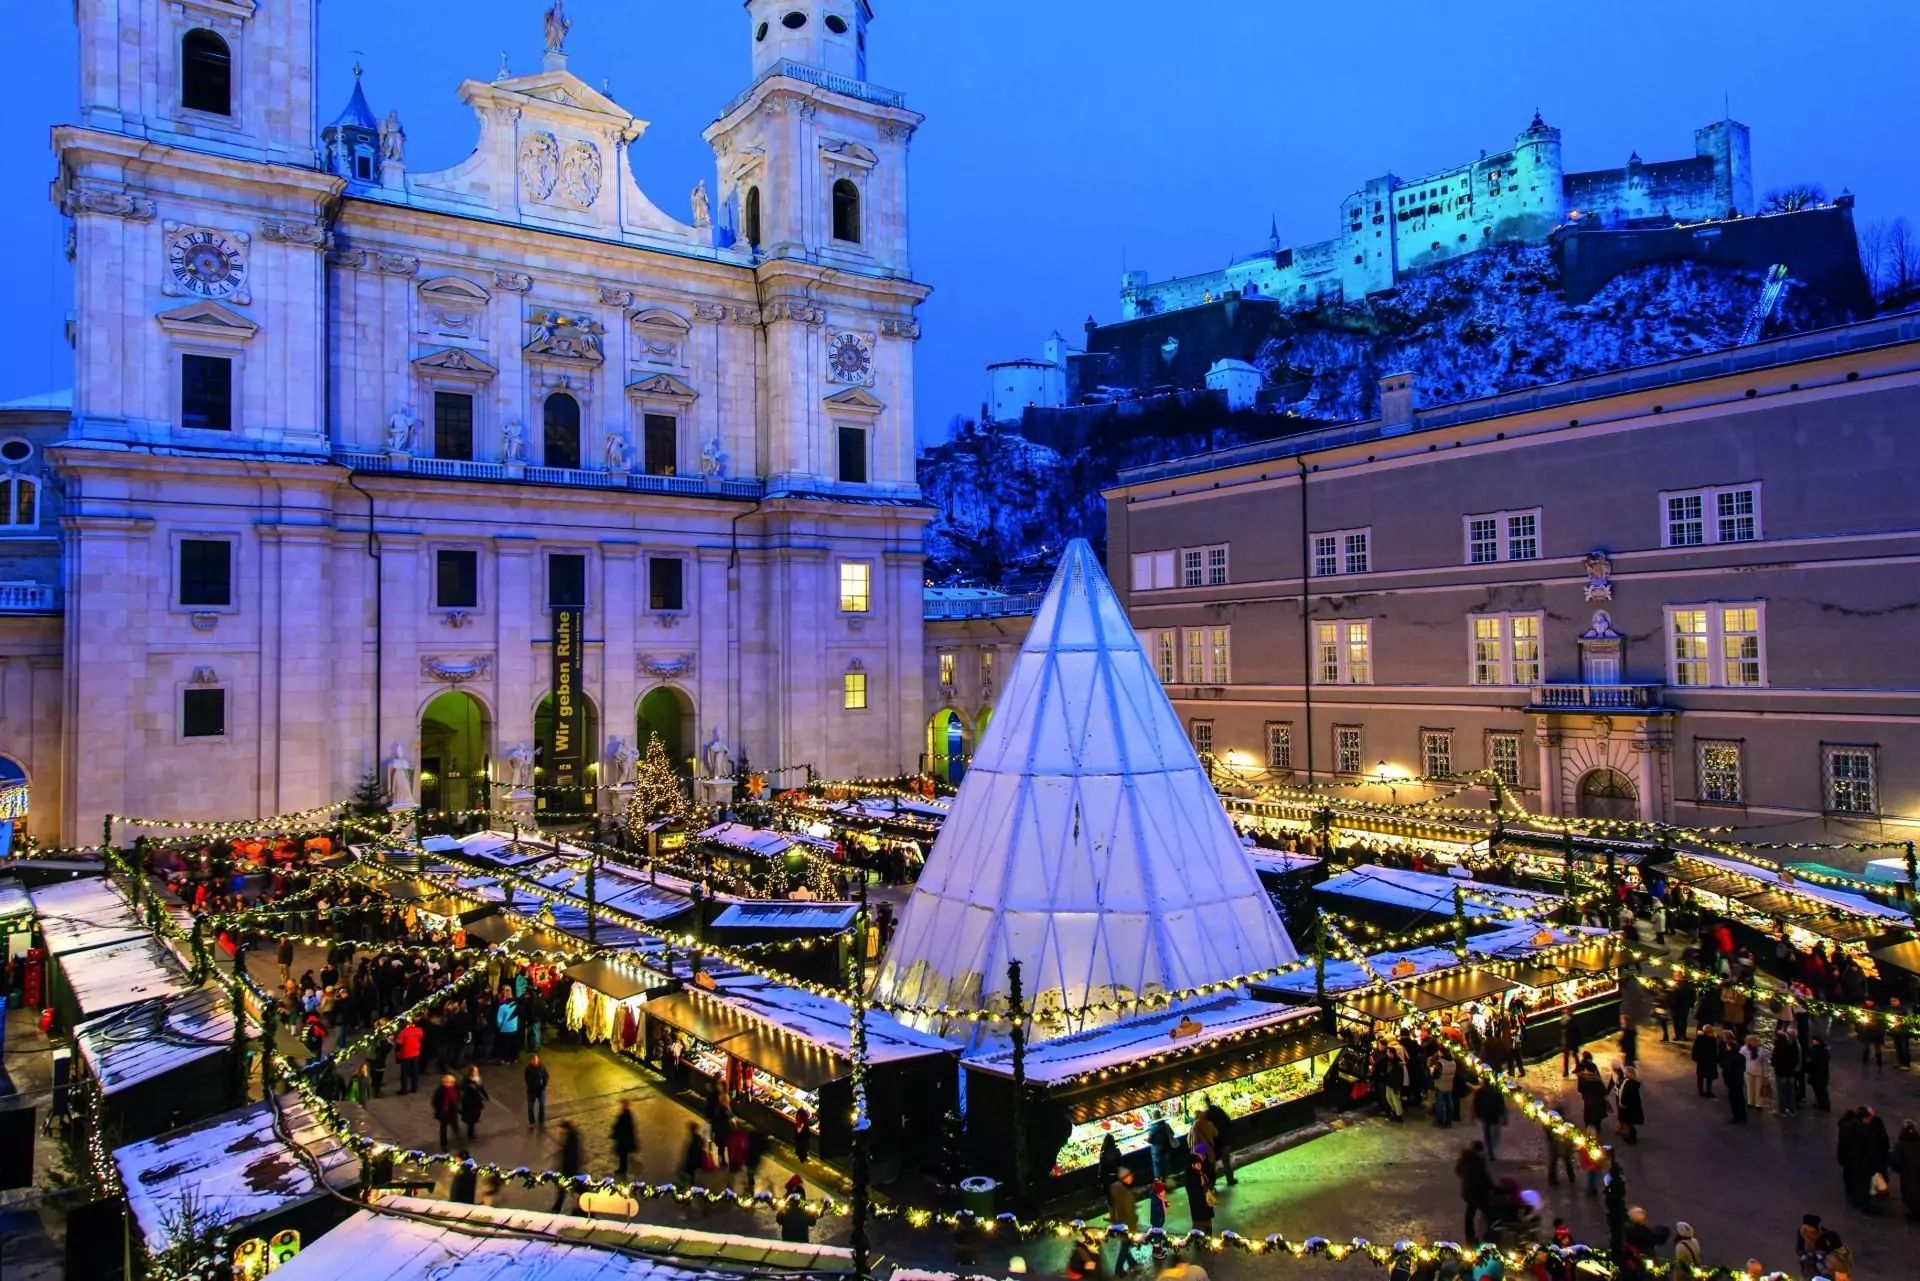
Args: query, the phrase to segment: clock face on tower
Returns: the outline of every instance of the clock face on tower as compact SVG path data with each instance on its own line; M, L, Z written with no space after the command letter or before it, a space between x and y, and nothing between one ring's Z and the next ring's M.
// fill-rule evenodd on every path
M225 297L238 291L245 281L246 267L241 250L218 232L204 229L184 229L174 235L169 244L167 258L170 281L180 292L204 298Z
M850 332L837 332L829 335L827 345L827 365L831 381L844 384L871 385L874 379L873 356L873 338L869 335Z

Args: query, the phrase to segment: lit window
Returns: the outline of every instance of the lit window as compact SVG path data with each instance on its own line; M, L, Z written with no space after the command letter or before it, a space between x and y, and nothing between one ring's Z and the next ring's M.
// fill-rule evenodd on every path
M1361 727L1336 725L1334 729L1335 751L1335 768L1338 773L1353 775L1361 774L1363 767L1363 744Z
M1669 644L1669 683L1678 687L1757 687L1766 684L1764 649L1764 609L1758 602L1693 606L1667 607Z
M25 476L7 475L0 483L0 527L17 529L37 527L39 523L38 482Z
M1470 616L1471 680L1474 685L1536 685L1542 680L1541 616L1536 614L1486 614Z
M1316 623L1316 678L1323 684L1349 683L1362 684L1371 683L1370 621Z
M1206 634L1205 629L1186 629L1185 635L1186 641L1186 681L1191 684L1200 684L1211 683L1206 680Z
M1877 788L1876 749L1864 746L1825 746L1824 751L1824 765L1827 807L1832 812L1858 814L1872 814L1877 812Z
M949 688L955 684L956 655L950 652L938 653L939 684Z
M1742 803L1742 743L1738 741L1696 739L1696 753L1698 798L1702 803L1737 804Z
M1266 751L1266 765L1271 770L1291 770L1291 724L1270 722L1265 725Z
M840 613L864 613L870 610L870 585L871 567L867 562L847 561L840 564Z
M843 707L848 710L865 710L868 705L867 673L860 671L852 671L843 674Z
M1663 545L1667 547L1687 547L1713 543L1757 541L1761 536L1759 484L1749 484L1663 494Z
M980 678L983 684L990 684L994 674L994 650L981 650L980 655Z
M1430 779L1442 779L1450 777L1453 773L1452 756L1452 732L1444 730L1423 730L1421 734L1423 776Z
M1520 783L1520 734L1511 732L1495 731L1487 734L1487 755L1488 767L1507 787L1518 787Z
M1215 726L1211 720L1194 720L1190 727L1192 744L1197 754L1204 760L1213 757L1214 746L1213 731Z
M1466 564L1486 564L1500 561L1537 559L1540 555L1540 511L1534 509L1526 511L1506 511L1471 515L1465 518Z
M1172 684L1177 679L1176 668L1176 648L1175 633L1170 629L1154 633L1156 666L1159 677L1163 684Z

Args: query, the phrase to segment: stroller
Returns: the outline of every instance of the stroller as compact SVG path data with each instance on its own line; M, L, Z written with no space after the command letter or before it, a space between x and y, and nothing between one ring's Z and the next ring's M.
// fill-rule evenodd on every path
M1490 1235L1504 1251L1540 1244L1544 1240L1541 1216L1542 1196L1536 1191L1522 1189L1516 1180L1509 1176L1499 1180L1495 1188L1489 1210Z

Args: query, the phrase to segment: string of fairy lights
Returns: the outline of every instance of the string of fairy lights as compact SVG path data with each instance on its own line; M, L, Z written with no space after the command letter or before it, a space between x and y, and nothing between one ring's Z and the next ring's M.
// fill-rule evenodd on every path
M1810 1013L1848 1022L1857 1027L1867 1027L1877 1022L1889 1029L1904 1027L1920 1032L1920 1011L1906 1012L1841 1003L1758 984L1697 967L1642 948L1631 947L1630 951L1638 959L1654 967L1655 972L1642 975L1646 980L1671 990L1683 980L1723 990L1733 989L1751 1001L1771 1004L1787 997Z

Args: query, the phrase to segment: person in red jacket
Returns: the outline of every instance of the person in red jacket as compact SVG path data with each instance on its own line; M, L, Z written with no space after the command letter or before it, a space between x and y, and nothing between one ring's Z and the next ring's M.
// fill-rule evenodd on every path
M408 1023L395 1037L395 1056L399 1064L401 1079L399 1094L415 1093L418 1089L424 1039L424 1031L417 1023Z

